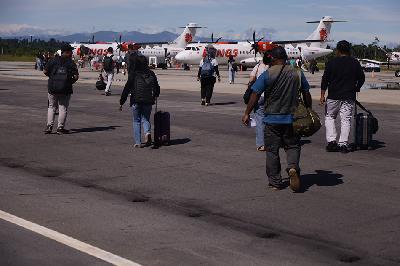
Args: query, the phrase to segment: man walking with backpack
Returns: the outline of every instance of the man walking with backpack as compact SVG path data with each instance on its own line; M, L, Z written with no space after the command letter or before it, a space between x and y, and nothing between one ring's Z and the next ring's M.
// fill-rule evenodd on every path
M113 79L114 76L115 62L113 58L113 48L111 47L110 46L107 50L107 54L103 57L102 71L104 75L103 75L107 83L105 91L105 95L108 96L112 95L111 94L111 86Z
M78 68L72 59L72 52L74 48L68 44L64 44L61 48L61 56L55 57L48 62L45 67L44 74L49 77L48 84L48 103L49 101L48 110L47 123L45 131L45 134L51 134L53 129L54 121L57 107L59 111L57 134L67 134L69 131L65 129L65 125L67 116L67 112L69 105L71 95L73 92L72 84L76 82L79 78Z
M348 141L351 128L351 120L356 98L356 93L359 92L365 81L365 76L360 64L355 58L351 57L351 44L344 40L337 43L337 56L327 63L321 82L321 93L320 104L323 105L326 103L325 110L325 116L326 138L328 143L325 149L329 152L335 152L339 151L347 154L350 150ZM335 120L340 113L341 123L341 130L339 143L336 142L337 136ZM326 90L328 90L328 95L327 99L325 98Z
M205 57L201 61L199 67L198 75L198 79L201 83L201 105L209 106L210 104L214 88L216 81L216 75L218 78L218 82L222 81L221 80L220 75L218 68L218 63L215 58L216 52L215 48L210 44L206 49L206 53Z
M300 191L300 169L299 165L300 157L300 137L294 132L293 125L293 115L299 104L300 92L303 96L306 107L311 108L312 104L312 100L309 91L310 87L302 72L286 64L287 56L285 49L282 47L276 47L270 51L271 61L271 67L260 76L252 87L253 91L248 104L242 121L247 127L250 121L250 114L257 103L262 93L265 93L265 106L264 104L265 115L263 121L265 126L266 166L266 171L269 181L269 186L274 190L279 190L284 189L286 185L281 176L281 167L279 151L282 146L285 149L288 167L286 169L289 176L290 188L294 191Z

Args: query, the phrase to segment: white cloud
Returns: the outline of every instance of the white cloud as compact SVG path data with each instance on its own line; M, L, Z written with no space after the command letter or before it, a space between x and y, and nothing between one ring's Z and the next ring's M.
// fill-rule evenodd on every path
M23 24L0 24L0 36L8 37L9 36L20 36L33 35L31 36L40 35L51 35L68 34L68 31L57 29L47 29L33 25Z

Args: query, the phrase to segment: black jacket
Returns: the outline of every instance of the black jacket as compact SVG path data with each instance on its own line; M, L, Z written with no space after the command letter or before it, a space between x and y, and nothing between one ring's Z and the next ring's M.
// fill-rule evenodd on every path
M129 94L130 94L130 106L131 106L138 103L153 104L154 104L154 102L155 98L159 97L160 93L160 87L156 76L154 72L150 70L146 70L145 72L133 72L129 73L128 79L126 83L123 91L121 95L120 104L121 106L125 103L127 99ZM142 74L144 73L150 75L154 78L155 82L153 88L151 100L149 97L149 94L148 94L140 88L135 88L136 80L136 75L138 74Z
M343 56L341 57L337 57L328 62L325 69L321 84L321 90L328 90L328 99L337 100L356 100L356 92L359 92L361 88L365 81L365 76L359 62L354 58L350 56Z
M66 65L67 71L68 71L69 81L66 87L65 95L66 94L73 94L73 90L72 85L77 81L73 79L73 76L75 76L79 74L78 69L74 61L70 58L58 57L56 57L52 59L46 64L45 69L47 71L47 75L49 76L48 86L50 87L52 82L52 76L54 72L59 65ZM50 89L49 90L49 94L50 93Z

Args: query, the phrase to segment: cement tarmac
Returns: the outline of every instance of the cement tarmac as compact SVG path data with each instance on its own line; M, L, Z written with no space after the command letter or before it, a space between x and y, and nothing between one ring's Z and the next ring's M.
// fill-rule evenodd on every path
M37 72L25 70L26 64L14 64L14 70L0 72L0 210L10 213L143 265L346 265L400 265L400 207L398 203L400 188L399 174L400 152L398 148L400 128L398 107L390 104L367 104L380 121L380 130L375 137L375 149L346 154L326 153L323 129L311 138L303 140L301 166L305 190L301 193L293 193L289 190L274 192L268 189L265 173L265 154L256 151L254 130L243 127L240 121L244 108L239 91L243 89L243 85L218 84L211 107L200 107L194 73L174 70L158 71L161 87L160 108L172 114L172 145L155 150L133 148L131 114L127 105L122 112L118 111L118 102L122 87L116 82L112 96L106 97L94 89L95 73L83 72L81 81L76 84L70 107L67 127L72 130L70 135L43 135L46 117L47 97L46 80ZM0 265L104 265L102 261L9 223L0 220ZM323 114L322 108L313 103L319 114ZM244 72L237 82L245 83ZM283 166L286 158L282 152Z

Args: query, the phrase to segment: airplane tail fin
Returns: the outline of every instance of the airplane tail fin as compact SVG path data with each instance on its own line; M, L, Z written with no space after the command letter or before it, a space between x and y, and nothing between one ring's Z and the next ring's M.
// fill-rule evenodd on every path
M202 28L203 27L199 27L197 23L190 23L186 26L180 28L184 28L184 30L182 34L174 41L178 47L183 48L184 48L191 42L192 42L195 37L196 33L198 28Z
M318 27L316 29L307 39L308 40L321 40L321 42L319 43L311 43L310 47L317 47L326 49L328 44L328 41L330 41L330 35L332 24L338 22L347 22L345 21L341 21L333 20L333 18L329 16L325 16L319 21L311 21L306 23L318 23Z

